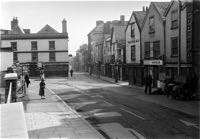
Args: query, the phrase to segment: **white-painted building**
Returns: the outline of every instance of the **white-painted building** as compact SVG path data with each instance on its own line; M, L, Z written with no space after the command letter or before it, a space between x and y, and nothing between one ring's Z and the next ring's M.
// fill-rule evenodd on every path
M30 33L30 30L19 31L20 27L13 35L13 33L3 34L1 38L2 39L1 43L2 47L11 47L13 51L13 62L19 62L20 64L27 65L29 68L30 76L38 76L39 74L39 69L38 65L42 65L38 63L42 63L44 70L46 76L55 75L69 76L68 75L68 66L69 62L68 51L68 37L67 30L66 21L65 18L62 22L62 33L60 33L48 25L44 26L41 30L36 33ZM13 29L17 28L18 24L18 20L17 19L13 19L11 23L11 29Z

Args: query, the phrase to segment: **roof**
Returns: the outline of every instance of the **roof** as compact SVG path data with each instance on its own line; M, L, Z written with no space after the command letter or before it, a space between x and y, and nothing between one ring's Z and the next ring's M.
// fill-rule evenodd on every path
M134 14L134 15L136 19L136 21L140 29L141 29L142 24L145 16L146 14L146 12L142 11L137 11L132 13Z
M1 39L4 40L17 40L32 39L64 39L68 38L68 34L66 33L52 33L50 34L46 33L48 34L33 33L31 34L11 34L1 35Z
M12 30L9 32L12 34L24 34L24 30L18 25L14 26Z
M161 16L162 17L164 17L164 14L168 6L171 2L152 2L152 3L156 8Z
M113 34L115 34L115 37L116 41L125 40L125 32L126 26L113 26Z
M60 33L57 31L47 24L48 25L46 25L39 31L36 33L41 34L54 33Z

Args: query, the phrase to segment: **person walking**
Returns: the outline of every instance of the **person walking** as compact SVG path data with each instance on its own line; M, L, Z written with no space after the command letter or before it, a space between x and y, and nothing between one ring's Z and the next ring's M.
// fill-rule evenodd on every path
M26 83L27 89L30 83L29 77L27 73L24 78Z
M44 98L45 100L45 83L43 78L40 83L39 96L40 94L41 98L42 100Z
M152 78L153 77L149 74L151 73L147 73L147 75L146 75L144 80L145 82L145 94L147 94L147 90L149 90L149 94L151 94Z
M71 69L70 72L71 78L73 75L73 69Z

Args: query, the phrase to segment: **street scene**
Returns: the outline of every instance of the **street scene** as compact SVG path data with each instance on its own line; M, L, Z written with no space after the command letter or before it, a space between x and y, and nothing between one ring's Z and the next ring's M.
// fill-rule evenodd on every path
M200 47L200 35L199 31L200 17L200 0L168 0L158 1L145 0L139 1L135 0L129 1L70 1L66 0L60 1L11 1L1 1L0 17L1 21L0 28L0 64L0 138L34 138L41 139L45 138L68 139L200 139Z

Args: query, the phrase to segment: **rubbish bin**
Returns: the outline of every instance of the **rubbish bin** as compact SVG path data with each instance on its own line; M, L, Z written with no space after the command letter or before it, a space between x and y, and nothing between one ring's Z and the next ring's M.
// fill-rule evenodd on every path
M10 84L12 81L12 87L11 98L11 102L16 102L17 98L16 94L17 88L17 77L18 79L17 73L8 73L6 74L5 74L4 78L6 82L5 93L5 101L7 104L7 100L9 91Z

